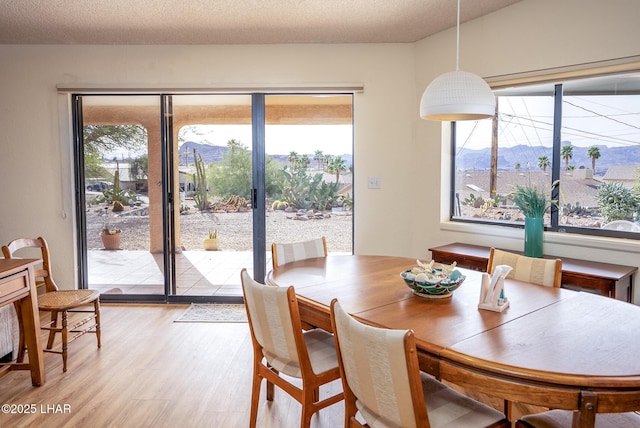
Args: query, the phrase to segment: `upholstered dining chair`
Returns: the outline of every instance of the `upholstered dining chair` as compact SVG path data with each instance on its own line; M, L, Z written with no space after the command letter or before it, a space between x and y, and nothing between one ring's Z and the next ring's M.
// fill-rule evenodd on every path
M50 318L41 324L41 329L49 331L45 352L56 353L62 355L63 365L63 371L67 372L68 344L84 334L90 332L96 335L98 348L101 347L99 292L85 289L77 290L59 290L52 276L49 248L45 238L39 237L35 239L22 238L13 240L9 244L2 247L3 256L8 259L23 256L30 258L35 258L36 250L42 261L42 266L34 271L37 287L39 291L38 300L38 310L50 313ZM24 328L20 326L19 344L17 360L22 363L24 357L25 347ZM55 338L59 332L61 336L61 344L59 349L53 349ZM69 314L80 314L71 318L72 325L69 325ZM21 323L22 317L18 313L18 319ZM17 305L15 311L19 311Z
M492 273L496 265L507 265L513 267L507 278L533 283L540 285L552 287L561 287L562 263L560 259L553 259L533 258L493 248L491 248L488 263L487 272Z
M510 423L501 412L469 398L452 389L430 376L420 372L414 336L412 330L391 330L366 325L352 318L335 299L331 303L331 317L343 386L345 401L345 427L432 427L510 427Z
M342 391L320 401L319 387L336 380L340 377L333 335L321 329L314 329L303 333L294 286L284 287L269 286L256 282L244 268L241 272L241 281L254 352L252 391L250 419L250 428L256 427L261 384L264 378L267 382L266 397L269 402L274 399L274 384L285 391L302 405L301 420L300 427L309 427L313 414L326 407L341 401L343 396ZM302 380L300 388L281 374Z
M284 264L300 260L327 256L327 248L326 239L323 235L322 237L300 242L288 243L272 243L272 264L274 269Z
M498 249L491 247L489 256L487 270L488 273L492 274L496 265L507 265L513 268L506 277L508 278L550 287L561 287L562 263L560 259L555 259L533 258ZM510 400L505 400L504 405L505 413L511 420L513 404Z
M516 421L515 428L568 428L572 427L573 418L574 412L563 410L551 410L546 412L524 416ZM626 412L624 413L601 413L595 415L595 423L594 428L605 428L640 427L640 415L636 412Z

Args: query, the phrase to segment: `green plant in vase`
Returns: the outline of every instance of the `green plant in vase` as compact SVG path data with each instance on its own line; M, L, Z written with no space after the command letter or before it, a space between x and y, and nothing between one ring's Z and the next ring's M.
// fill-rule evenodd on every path
M525 256L542 258L543 252L544 213L552 206L557 206L557 201L551 199L551 191L558 185L555 181L548 192L541 191L537 186L515 186L511 194L514 204L521 210L525 217L525 225L524 252Z

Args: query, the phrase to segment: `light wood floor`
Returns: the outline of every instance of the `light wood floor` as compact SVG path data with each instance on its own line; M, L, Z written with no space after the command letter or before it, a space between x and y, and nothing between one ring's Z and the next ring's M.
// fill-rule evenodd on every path
M94 335L86 335L71 344L67 373L62 373L62 361L60 355L45 353L46 383L40 387L32 387L28 371L15 371L0 379L0 404L29 406L35 413L9 414L0 412L0 427L184 427L248 427L250 402L252 354L248 323L173 323L175 319L186 309L187 305L123 305L103 304L102 309L102 349L97 349ZM300 405L276 387L275 401L268 403L264 400L264 382L258 418L258 427L283 428L299 426ZM339 403L317 413L312 420L312 427L339 428L343 423L343 404ZM339 381L320 391L325 396L341 389Z

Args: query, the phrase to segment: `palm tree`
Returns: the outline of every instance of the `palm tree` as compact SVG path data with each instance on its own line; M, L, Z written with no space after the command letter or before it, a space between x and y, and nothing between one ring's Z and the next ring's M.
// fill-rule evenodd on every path
M538 167L544 170L542 171L545 172L546 172L546 168L551 166L551 163L547 156L542 156L538 158Z
M569 170L569 160L571 160L573 156L573 147L570 145L566 145L561 147L561 158L565 161L566 165L566 169Z
M335 158L331 159L331 160L328 165L328 172L337 174L336 175L336 183L340 182L339 181L340 172L343 171L347 170L346 164L344 159L341 158L341 156L336 156Z
M324 156L323 151L319 150L316 150L314 154L313 160L315 160L317 164L317 168L320 170L323 170L324 162Z
M328 154L326 154L325 156L324 154L323 169L326 164L327 168L332 159L333 158L332 155Z
M293 169L297 163L299 159L299 155L295 151L291 151L287 159Z
M592 169L595 174L596 164L596 159L599 159L601 156L599 149L597 146L592 146L588 148L587 155L592 161Z
M299 166L302 168L307 168L309 165L311 161L309 158L310 157L306 154L304 154L300 157L299 162Z

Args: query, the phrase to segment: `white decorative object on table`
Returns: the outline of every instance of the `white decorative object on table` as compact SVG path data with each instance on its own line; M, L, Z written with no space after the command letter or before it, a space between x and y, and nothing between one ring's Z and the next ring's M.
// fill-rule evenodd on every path
M458 288L465 278L456 268L456 263L448 265L437 263L433 260L427 263L416 260L417 266L411 269L403 271L401 275L405 282L412 290L415 295L422 297L434 299L448 298L452 296L453 291Z
M504 293L504 280L512 269L512 267L507 265L499 265L494 268L494 272L491 276L487 273L483 273L482 276L481 290L478 308L497 312L501 312L509 306L509 302Z

